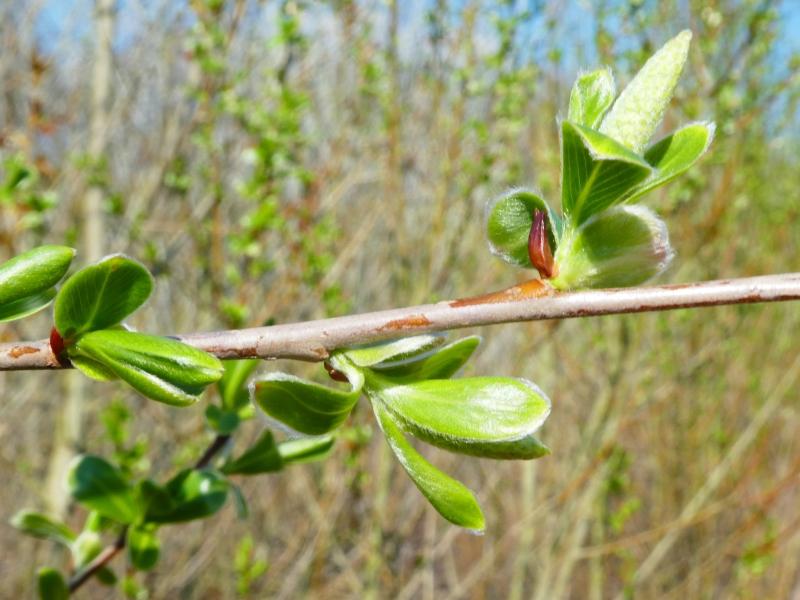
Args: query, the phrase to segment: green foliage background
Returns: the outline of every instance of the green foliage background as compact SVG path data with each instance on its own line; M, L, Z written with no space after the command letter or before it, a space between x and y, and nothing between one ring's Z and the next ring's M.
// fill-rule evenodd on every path
M715 145L698 167L646 200L668 223L678 258L662 280L673 282L798 270L798 98L797 11L792 2L733 0L710 2L521 2L490 0L403 2L398 0L125 2L118 5L107 149L100 161L87 155L93 37L89 2L67 9L7 0L0 4L0 243L3 260L40 243L83 243L82 203L87 187L101 188L105 203L103 248L141 258L156 275L156 292L132 322L143 331L167 333L300 320L486 292L526 276L490 256L483 235L484 203L512 186L529 185L558 198L558 116L565 116L570 86L579 67L613 66L620 88L651 52L684 27L695 32L690 58L661 131L701 118L718 123ZM504 326L481 332L486 340L466 374L518 375L536 381L553 400L553 412L540 434L554 454L536 462L503 463L459 457L425 447L426 457L476 490L487 518L486 536L473 537L442 522L392 459L365 406L360 406L328 461L242 482L251 512L243 521L229 505L214 519L162 532L162 562L138 581L154 597L422 597L601 598L632 592L638 597L790 597L800 578L799 310L787 304ZM0 375L0 544L6 551L0 566L4 595L30 589L35 566L64 560L57 547L23 538L6 523L18 507L48 505L43 485L67 380L50 373ZM180 411L150 402L120 387L89 387L80 449L113 458L129 472L173 475L198 456L211 437L200 405ZM3 327L7 340L45 337L49 315ZM248 422L236 451L258 438L259 422ZM319 371L292 363L280 366L307 377ZM92 583L83 597L106 597L107 591ZM80 523L85 514L74 508L67 518Z

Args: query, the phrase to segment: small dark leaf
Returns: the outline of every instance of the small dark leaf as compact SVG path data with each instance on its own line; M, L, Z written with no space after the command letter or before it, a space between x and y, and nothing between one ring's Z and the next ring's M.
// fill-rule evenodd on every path
M226 464L221 470L228 475L237 474L250 475L281 470L283 466L283 460L274 441L273 435L269 430L265 430L258 439L255 444L240 456Z
M227 495L229 484L226 478L220 474L211 470L203 470L187 469L182 471L166 484L165 489L171 498L167 506L161 506L153 502L149 505L145 520L154 523L175 523L205 518L215 513L224 505Z
M69 491L76 500L85 506L119 523L132 523L139 515L138 506L133 488L122 473L115 467L100 457L86 455L75 458L69 470L68 479Z
M37 579L38 593L40 600L66 600L70 594L67 584L62 574L53 568L46 567L40 569L37 573Z
M218 433L224 435L229 435L236 430L240 422L239 416L237 412L231 410L221 409L218 405L211 404L206 408L205 415L210 426Z
M151 525L139 525L129 528L127 535L127 544L129 557L132 565L138 570L145 571L152 569L158 561L160 550L160 542L157 535L157 528Z
M249 507L246 499L240 487L231 483L231 490L233 494L234 505L236 510L237 516L240 520L246 520L249 515Z

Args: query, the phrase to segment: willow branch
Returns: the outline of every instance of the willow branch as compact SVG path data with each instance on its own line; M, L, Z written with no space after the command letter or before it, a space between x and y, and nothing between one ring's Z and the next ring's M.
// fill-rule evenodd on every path
M477 297L306 322L246 329L178 335L174 338L222 358L293 359L319 361L326 359L334 349L430 332L506 323L632 313L725 305L800 300L800 273L784 274L663 286L568 292L558 292L537 280L528 282L497 292ZM0 370L61 369L46 340L0 344Z

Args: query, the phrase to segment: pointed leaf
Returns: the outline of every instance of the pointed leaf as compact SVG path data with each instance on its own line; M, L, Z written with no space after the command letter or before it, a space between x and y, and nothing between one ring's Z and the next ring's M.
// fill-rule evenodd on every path
M38 597L42 600L66 600L70 594L67 584L63 576L60 572L52 568L46 567L38 570L37 577Z
M13 258L0 265L0 322L19 319L34 313L48 305L56 295L54 287L65 275L75 254L72 248L60 246L40 246Z
M145 571L152 569L158 561L160 550L160 542L158 538L156 528L150 525L139 525L129 528L126 539L127 543L129 557L132 565L138 570Z
M579 225L592 215L600 212L621 201L624 195L651 174L652 168L640 157L610 138L598 132L564 120L562 124L562 207L567 218L574 227Z
M67 547L76 539L76 534L65 524L56 518L48 515L29 510L21 510L14 515L10 520L10 524L17 529L28 535L39 538L53 541Z
M118 254L105 257L96 263L80 270L67 280L60 290L55 303L55 326L65 340L72 340L87 332L111 327L119 323L143 304L152 292L153 280L148 270L141 264L123 255Z
M102 515L120 523L130 524L137 518L139 513L133 487L129 483L121 471L100 457L88 455L78 456L72 463L68 473L68 486L70 493L75 500L92 510L96 511Z
M542 426L550 411L550 401L539 388L527 380L498 377L478 377L452 380L431 380L405 385L383 385L374 393L405 431L431 444L456 452L491 458L514 458L527 459L540 457L549 451L531 435Z
M398 383L402 383L432 379L447 379L453 376L469 359L482 340L479 336L469 336L442 347L399 363L392 363L385 366L381 365L377 370L381 376L389 378Z
M301 438L281 442L278 446L278 451L285 465L311 462L321 460L329 454L333 446L335 439L333 435L326 435L317 437Z
M606 67L591 72L579 74L573 86L570 97L568 119L573 122L594 129L598 127L604 115L614 100L616 88L612 72Z
M88 358L126 382L147 397L176 406L186 406L195 402L206 386L220 379L223 373L223 365L216 357L172 339L121 330L100 330L83 335L69 351L71 358Z
M500 197L487 206L486 230L491 252L510 264L527 268L532 268L528 250L528 242L533 220L533 214L536 209L547 213L548 239L552 250L556 248L560 232L561 221L544 200L534 192L526 189L515 189Z
M650 58L620 95L603 121L600 131L636 152L641 152L651 138L661 121L686 61L692 35L689 30L685 30L668 42Z
M250 475L281 470L284 466L282 458L275 443L273 435L269 430L265 430L253 446L236 459L229 462L221 469L227 475L237 474Z
M351 379L351 391L346 392L328 387L282 373L271 373L251 384L251 398L267 414L295 430L310 435L319 435L335 429L347 418L359 398L362 382Z
M596 215L564 240L556 255L556 261L559 266L558 276L550 282L553 286L561 290L591 288L622 287L639 285L661 273L671 263L674 253L670 245L666 225L652 211L640 206L622 206Z
M461 483L437 469L423 458L408 441L390 415L378 401L372 405L378 421L392 450L414 483L431 504L445 519L458 526L480 532L485 528L485 521L480 507L472 492Z
M404 338L394 341L357 348L348 349L340 354L344 354L351 363L357 367L368 367L391 360L402 360L429 350L444 343L445 339L442 335L434 334L426 334L418 336Z
M245 360L227 360L223 361L225 371L223 376L217 384L220 394L223 408L230 410L237 411L249 404L249 392L246 380L250 377L261 361L257 359L247 359Z
M209 424L218 434L229 435L237 429L240 423L239 414L234 411L221 409L218 405L211 404L207 406L205 413L206 419Z
M146 521L157 523L175 523L205 518L215 513L224 505L229 487L229 483L225 477L211 470L204 470L186 469L170 480L164 488L171 500L166 507L155 503L150 503L146 516Z
M644 155L645 160L656 169L654 173L630 192L626 198L625 202L631 202L652 190L665 184L686 171L706 152L714 137L715 125L709 121L687 125L650 147Z

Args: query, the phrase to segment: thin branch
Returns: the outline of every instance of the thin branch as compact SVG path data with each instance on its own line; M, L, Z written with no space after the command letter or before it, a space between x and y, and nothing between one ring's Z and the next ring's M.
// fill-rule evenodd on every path
M800 273L784 274L663 286L568 292L557 292L536 279L498 292L477 297L321 320L248 329L178 335L176 339L222 358L253 358L272 359L285 358L312 361L324 361L334 349L430 332L504 323L632 313L724 305L800 300ZM14 342L0 345L0 370L61 369L46 340L33 342Z

